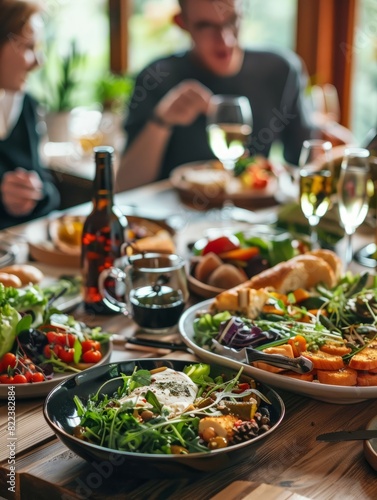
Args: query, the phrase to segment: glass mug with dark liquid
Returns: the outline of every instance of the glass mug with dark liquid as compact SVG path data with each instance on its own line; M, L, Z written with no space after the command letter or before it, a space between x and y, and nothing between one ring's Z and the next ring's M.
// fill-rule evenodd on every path
M123 313L127 316L131 316L135 323L148 333L166 333L178 323L189 295L185 267L185 262L183 258L175 254L147 253L125 257L117 262L118 267L112 267L102 273L100 277L100 289L105 301L114 311Z

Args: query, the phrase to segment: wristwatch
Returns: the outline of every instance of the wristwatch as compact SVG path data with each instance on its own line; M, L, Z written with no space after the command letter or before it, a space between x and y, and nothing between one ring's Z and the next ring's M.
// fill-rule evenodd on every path
M150 118L149 121L158 125L161 127L168 129L171 129L173 125L167 122L162 118L154 113L153 113Z

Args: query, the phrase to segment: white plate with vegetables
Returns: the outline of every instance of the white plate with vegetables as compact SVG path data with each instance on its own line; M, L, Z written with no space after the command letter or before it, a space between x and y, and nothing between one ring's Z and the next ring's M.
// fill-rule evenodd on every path
M50 308L48 298L38 286L30 285L21 289L0 286L0 399L7 399L9 386L14 386L17 398L33 398L45 396L58 383L63 379L97 365L105 363L109 360L111 352L110 335L97 328L93 329L54 308Z
M210 363L221 363L229 367L243 366L246 373L263 382L272 386L329 403L346 404L356 403L364 400L377 398L377 386L371 386L367 387L359 386L344 386L324 384L317 381L307 381L298 379L278 373L273 373L224 356L211 351L209 345L209 341L204 348L199 343L195 331L194 323L198 317L210 312L210 307L213 302L212 298L191 307L182 315L179 325L179 329L183 340L187 346L191 348L200 359ZM230 316L220 313L215 320L216 325L211 325L212 330L219 327L220 320ZM211 318L208 314L207 318Z

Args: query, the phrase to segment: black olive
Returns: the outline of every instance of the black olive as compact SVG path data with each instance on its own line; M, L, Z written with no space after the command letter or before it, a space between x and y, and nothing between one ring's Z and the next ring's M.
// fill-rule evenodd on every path
M53 365L50 363L46 362L46 363L39 364L39 367L43 372L46 377L51 376L53 373Z
M268 262L267 259L262 256L258 254L250 259L247 263L245 270L246 273L248 277L249 278L269 268L270 267Z
M48 344L48 341L45 333L37 329L30 328L26 330L21 331L18 336L18 341L22 349L25 353L32 361L37 362L41 354L43 354L43 350L44 346Z

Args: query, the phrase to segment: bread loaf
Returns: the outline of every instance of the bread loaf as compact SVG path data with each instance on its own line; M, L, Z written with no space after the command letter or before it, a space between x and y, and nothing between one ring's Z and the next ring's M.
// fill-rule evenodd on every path
M137 253L156 252L170 254L175 252L175 245L169 233L165 230L160 230L153 236L147 236L134 241L132 244L133 251L130 253Z
M26 264L15 264L0 269L0 273L5 273L12 274L18 277L21 281L23 286L31 283L35 284L38 283L43 279L44 275L39 269L34 266Z
M298 288L309 289L322 282L329 287L333 287L336 283L335 273L327 262L318 256L304 254L297 256L287 261L282 262L273 267L262 272L249 280L248 286L256 289L269 287L280 293L286 294Z
M316 249L318 250L313 250L307 253L307 255L313 255L320 258L324 260L329 264L333 271L335 275L336 280L339 280L342 275L343 271L343 264L340 258L332 251L324 249Z
M271 289L280 293L286 294L299 288L308 290L320 283L323 283L329 287L335 286L338 278L339 266L338 257L334 254L335 257L331 258L331 252L327 251L322 255L326 255L326 260L316 255L310 253L297 256L287 261L282 262L271 268L264 271L253 277L249 280L229 290L223 292L216 296L212 306L212 311L219 311L228 310L244 314L251 318L255 318L267 299L267 289ZM329 264L330 259L337 272L335 272Z
M211 306L211 310L214 312L229 311L242 315L251 319L257 318L259 315L268 298L268 292L264 289L255 290L257 289L243 287L242 285L223 292L216 296L214 301Z

